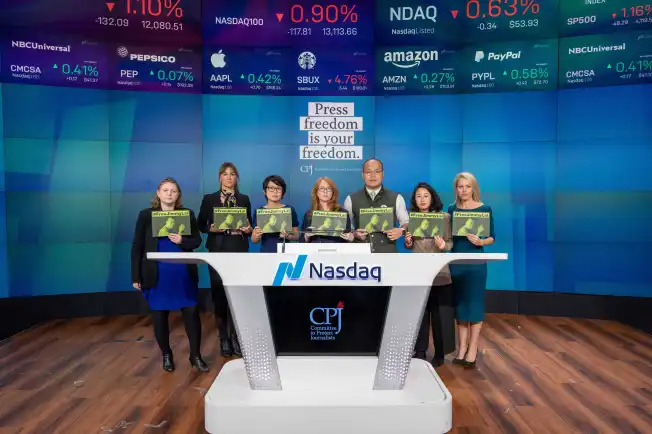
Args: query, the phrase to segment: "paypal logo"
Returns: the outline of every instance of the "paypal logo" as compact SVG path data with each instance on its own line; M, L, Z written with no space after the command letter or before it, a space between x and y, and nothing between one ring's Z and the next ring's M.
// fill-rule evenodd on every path
M288 262L284 262L280 263L278 268L272 286L281 286L284 281L285 277L286 277L292 280L298 280L301 276L303 272L304 266L307 259L307 255L299 255L295 264Z
M380 283L382 279L382 270L380 266L371 266L361 265L355 262L349 266L335 265L336 266L320 263L309 263L309 278L323 280L341 280L345 279L356 280L374 280ZM301 278L307 261L307 255L298 255L295 265L289 262L283 262L279 264L272 286L282 286L286 278L293 280L297 280Z

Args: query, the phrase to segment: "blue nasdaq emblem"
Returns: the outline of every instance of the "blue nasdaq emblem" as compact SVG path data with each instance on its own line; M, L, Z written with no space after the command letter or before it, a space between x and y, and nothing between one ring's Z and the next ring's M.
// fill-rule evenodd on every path
M281 286L283 283L286 277L292 280L298 280L301 276L307 259L307 255L298 255L295 265L289 262L283 262L279 264L272 286Z

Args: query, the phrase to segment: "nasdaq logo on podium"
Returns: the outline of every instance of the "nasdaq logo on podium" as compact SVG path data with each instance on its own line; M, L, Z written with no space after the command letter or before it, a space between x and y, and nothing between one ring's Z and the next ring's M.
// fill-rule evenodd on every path
M340 265L332 265L321 263L316 263L310 262L308 268L309 269L308 276L309 280L374 280L379 283L382 281L382 272L380 266L371 266L361 265L356 262L348 266ZM282 286L286 278L292 280L298 280L302 279L308 255L299 255L295 263L287 262L280 263L273 281L272 286Z
M282 286L283 283L286 277L292 280L297 280L301 278L305 264L307 259L307 255L299 255L295 264L288 262L283 262L279 264L272 286Z

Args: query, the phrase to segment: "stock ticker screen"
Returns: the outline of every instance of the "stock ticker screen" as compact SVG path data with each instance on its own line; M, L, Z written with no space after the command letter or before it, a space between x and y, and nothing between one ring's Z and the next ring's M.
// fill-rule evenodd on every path
M165 92L249 95L322 95L326 96L415 95L529 91L652 83L652 0L331 0L211 0L96 0L82 2L39 0L0 0L0 78L2 82L89 88Z
M53 0L0 0L0 27L4 29L4 33L11 35L13 28L20 28L30 31L44 32L54 34L71 34L83 38L88 38L104 41L119 41L124 43L137 42L191 44L201 44L201 2L194 0L103 0L93 1Z
M244 46L285 47L299 45L307 45L313 47L330 47L369 46L373 44L374 1L354 1L344 0L329 2L317 0L262 0L240 1L217 0L203 2L203 37L205 43Z

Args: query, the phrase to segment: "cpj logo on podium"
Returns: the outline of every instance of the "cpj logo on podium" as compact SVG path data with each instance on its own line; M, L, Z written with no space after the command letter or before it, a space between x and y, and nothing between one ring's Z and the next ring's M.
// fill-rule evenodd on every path
M281 262L278 267L273 281L272 286L282 286L287 278L292 281L305 280L360 280L365 281L372 280L380 283L382 280L382 271L380 266L372 266L362 265L355 262L349 265L314 263L308 261L308 255L299 255L295 263L287 262ZM307 261L308 263L308 277L304 279L304 271Z
M313 324L310 328L310 340L335 340L336 335L339 334L342 328L342 312L344 308L344 301L339 301L336 307L317 307L311 310L309 315L310 321Z

